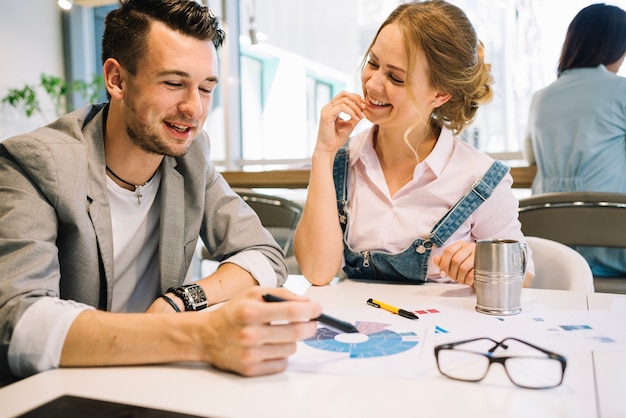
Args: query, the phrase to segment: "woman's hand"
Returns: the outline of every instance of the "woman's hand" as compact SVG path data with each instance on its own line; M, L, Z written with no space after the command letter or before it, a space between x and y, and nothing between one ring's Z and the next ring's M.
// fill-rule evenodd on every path
M363 112L365 108L365 103L362 97L357 94L343 91L333 98L331 102L324 106L321 111L316 151L326 153L334 156L338 149L343 146L359 121L360 121L366 116Z
M460 283L473 286L474 282L474 265L475 243L458 241L445 248L442 255L433 257L433 262L439 267L440 271L441 277L447 277Z

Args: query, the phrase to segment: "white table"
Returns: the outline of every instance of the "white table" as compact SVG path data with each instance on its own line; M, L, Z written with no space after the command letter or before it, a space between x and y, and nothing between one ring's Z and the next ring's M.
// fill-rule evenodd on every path
M623 393L626 386L626 351L610 353L577 352L567 355L568 366L563 386L548 390L528 390L517 388L508 381L502 368L493 365L486 379L479 383L457 382L441 376L434 367L419 379L341 375L290 371L270 376L247 378L215 370L203 365L162 365L158 366L62 369L45 372L0 389L0 416L14 416L62 395L67 394L202 416L223 417L360 417L402 416L471 417L613 417L626 416L626 402ZM466 286L430 284L419 286L382 285L345 281L336 285L307 288L305 294L322 303L326 312L362 309L367 298L374 297L403 306L411 306L419 303L453 307L468 316L475 315L475 295ZM624 296L587 294L577 292L525 289L521 297L524 311L610 309L613 298ZM294 289L305 290L297 280L291 280Z
M598 400L602 417L626 417L626 397L625 393L626 385L626 352L622 351L613 351L609 352L594 353L593 360L596 376L600 376L603 378L597 380L597 384ZM622 295L601 293L588 294L588 306L589 310L608 310L612 308L614 303L620 302L620 308L622 309L619 314L620 321L626 328L626 310L624 310L624 299L626 299L626 295Z

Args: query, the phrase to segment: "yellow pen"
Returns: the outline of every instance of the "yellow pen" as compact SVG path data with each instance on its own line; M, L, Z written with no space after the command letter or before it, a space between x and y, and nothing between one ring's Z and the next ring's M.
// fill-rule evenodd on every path
M366 301L368 305L388 311L409 319L418 319L419 317L414 313L385 303L371 298Z

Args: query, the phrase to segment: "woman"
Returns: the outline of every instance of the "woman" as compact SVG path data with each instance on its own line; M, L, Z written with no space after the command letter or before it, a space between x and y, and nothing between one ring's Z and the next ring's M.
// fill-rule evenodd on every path
M569 26L559 62L557 80L547 87L535 93L530 108L525 153L530 164L537 164L537 173L532 186L533 194L554 192L589 191L626 193L626 79L616 75L624 59L626 51L626 12L618 7L601 4L594 4L583 9L577 14ZM587 260L596 276L611 276L626 275L626 251L619 249L576 247Z
M352 278L423 283L428 279L446 281L452 280L472 285L475 241L479 239L506 238L524 241L517 215L517 200L511 192L512 179L506 167L454 137L474 119L478 107L492 98L490 66L484 63L482 47L471 24L462 10L444 1L402 4L393 11L378 31L366 54L361 73L363 97L343 91L322 109L317 142L312 158L312 167L305 209L295 235L295 254L305 277L315 285L325 285L337 274L343 262L345 274ZM358 122L365 118L372 122L372 127L347 141Z

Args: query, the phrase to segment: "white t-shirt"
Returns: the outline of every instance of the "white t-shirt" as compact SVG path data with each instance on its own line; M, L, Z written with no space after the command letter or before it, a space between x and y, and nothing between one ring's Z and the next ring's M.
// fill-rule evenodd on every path
M112 312L138 312L145 311L159 294L158 247L158 227L160 211L160 203L157 197L161 179L160 170L150 181L135 191L126 190L107 177L113 234L114 260L114 282L112 300ZM37 371L58 367L65 338L72 323L79 314L85 310L94 308L88 305L52 297L43 297L27 309L16 325L9 348L8 359L12 374L24 377Z

